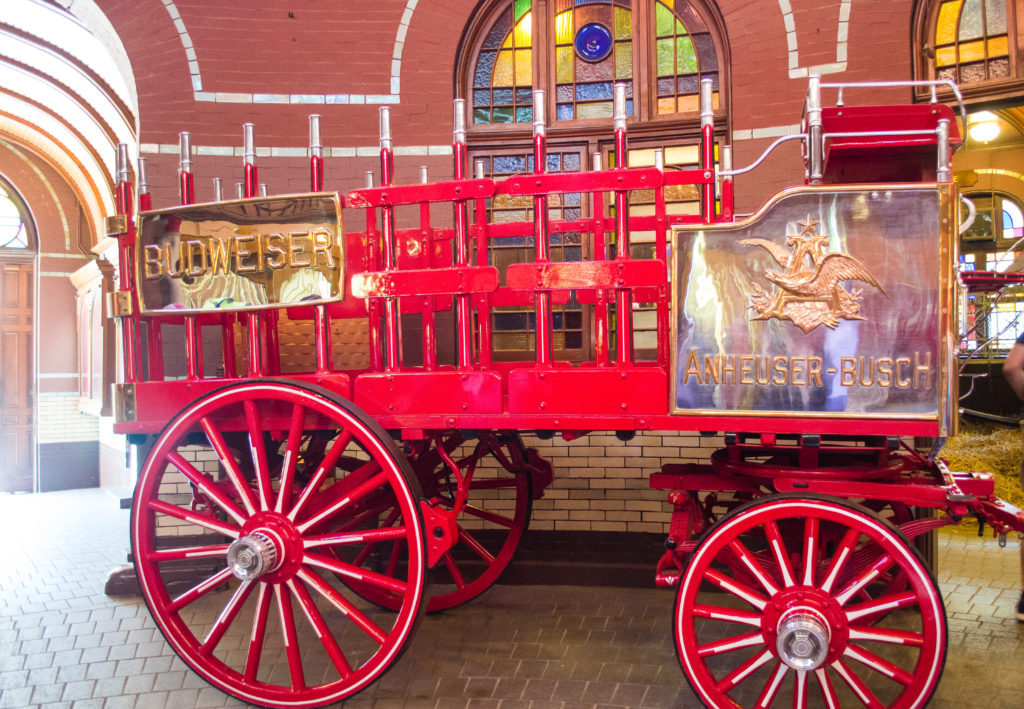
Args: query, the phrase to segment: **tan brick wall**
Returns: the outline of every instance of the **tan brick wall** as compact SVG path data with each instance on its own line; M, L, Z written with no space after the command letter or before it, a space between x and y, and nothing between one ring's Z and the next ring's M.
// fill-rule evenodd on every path
M92 441L98 439L98 419L94 416L78 411L78 394L43 394L39 397L37 405L38 427L38 441L43 444L47 443L81 441Z

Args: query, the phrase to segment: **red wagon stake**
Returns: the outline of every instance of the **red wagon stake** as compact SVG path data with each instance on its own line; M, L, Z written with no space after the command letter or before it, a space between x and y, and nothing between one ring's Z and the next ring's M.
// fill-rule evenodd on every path
M136 569L156 624L182 659L211 683L245 701L275 707L316 707L349 698L379 679L408 645L422 612L452 608L485 592L509 565L529 525L532 505L553 482L552 464L521 441L521 431L570 441L598 430L628 440L638 431L699 431L722 441L706 463L664 462L649 484L666 492L674 513L654 582L677 589L671 628L681 668L700 700L710 707L820 706L924 707L940 679L946 652L946 619L939 589L915 542L971 514L1003 534L1024 531L1024 513L996 498L990 474L950 472L937 454L956 427L956 191L950 176L950 151L961 141L951 108L936 103L905 106L850 106L843 95L883 84L825 84L811 77L801 134L780 137L753 165L738 168L714 123L713 84L701 83L700 169L670 170L658 150L652 167L629 167L626 87L613 89L614 165L571 172L549 172L545 96L534 94L532 170L503 179L489 177L481 163L469 171L465 101L455 101L452 180L394 185L395 153L389 108L380 110L380 181L344 195L325 191L320 117L309 117L310 194L260 195L252 124L243 128L244 184L236 200L195 204L189 134L182 134L180 205L134 215L126 150L119 157L118 210L109 227L119 237L122 284L111 308L122 324L125 382L117 386L117 431L148 445L133 503L131 534ZM782 191L748 217L733 214L733 178L758 166L776 146L797 139L804 149L807 183ZM593 317L592 359L565 363L559 323L570 311ZM497 317L528 323L534 338L515 362L502 355ZM673 214L670 196L683 185L699 196L700 214ZM591 255L558 261L568 233L594 244ZM571 221L554 218L569 194L589 210ZM524 207L521 221L501 223L490 214L508 203ZM653 331L633 319L636 304L653 304ZM916 435L940 441L927 456L905 444ZM360 231L344 229L342 206L361 210ZM336 346L348 336L363 344L358 359ZM201 337L205 326L221 329L219 341ZM821 95L835 91L836 106L825 106ZM995 277L966 281L991 288Z

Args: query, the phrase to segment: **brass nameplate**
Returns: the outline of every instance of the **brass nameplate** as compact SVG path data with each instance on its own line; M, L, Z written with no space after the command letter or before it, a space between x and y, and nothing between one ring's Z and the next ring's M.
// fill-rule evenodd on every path
M192 205L142 213L140 220L136 275L143 313L199 312L307 305L338 301L344 297L344 235L339 198L335 193L318 193Z
M779 196L751 218L735 224L675 228L673 248L674 370L671 408L674 413L742 415L783 415L873 416L938 421L945 419L950 399L951 249L955 249L948 216L948 188L933 185L866 188L801 188Z

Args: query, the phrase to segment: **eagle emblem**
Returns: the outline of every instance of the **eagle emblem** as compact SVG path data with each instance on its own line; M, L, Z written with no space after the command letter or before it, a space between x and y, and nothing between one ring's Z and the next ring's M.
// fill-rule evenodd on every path
M789 320L806 333L821 325L835 329L840 319L865 320L860 314L861 289L848 290L840 283L854 280L866 283L887 295L884 289L860 261L847 254L828 251L829 239L828 235L816 233L819 223L808 216L806 221L797 223L801 228L800 234L786 236L785 247L764 239L755 238L739 240L738 244L762 247L770 253L783 271L765 270L764 277L779 288L772 293L753 282L754 291L751 296L752 320Z

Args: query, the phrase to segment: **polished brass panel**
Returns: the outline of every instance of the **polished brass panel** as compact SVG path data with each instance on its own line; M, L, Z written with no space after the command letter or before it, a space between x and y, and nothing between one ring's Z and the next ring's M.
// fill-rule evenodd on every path
M947 428L951 376L953 251L949 186L935 184L797 188L780 194L753 216L735 224L675 227L673 242L673 380L670 407L677 414L867 417L936 421L938 430Z
M136 275L141 308L146 314L240 310L326 303L344 298L344 236L339 197L334 193L317 193L193 205L142 213L140 220Z
M114 385L114 410L115 422L119 423L134 422L137 417L135 384L131 383L120 383Z
M107 302L107 312L109 317L122 317L131 316L134 310L133 308L132 295L129 291L111 291L106 294Z
M126 233L127 231L127 219L126 215L115 215L106 217L105 224L105 234L108 236L114 236Z

